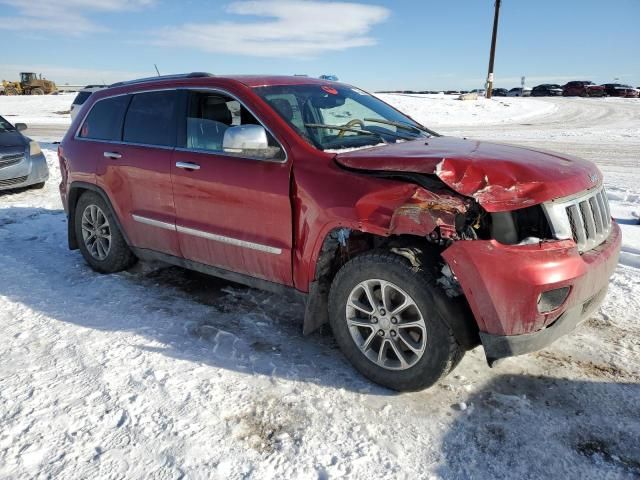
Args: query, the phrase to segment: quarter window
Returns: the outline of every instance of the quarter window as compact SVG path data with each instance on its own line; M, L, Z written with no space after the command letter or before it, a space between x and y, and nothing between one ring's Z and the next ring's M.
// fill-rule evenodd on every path
M77 94L73 102L74 105L82 105L88 99L92 92L86 91L82 91Z
M94 104L80 131L80 137L90 139L112 141L120 141L121 137L123 121L125 112L131 96L124 95L105 99L99 101Z
M123 141L131 143L164 146L173 146L175 142L175 90L134 94L125 119Z

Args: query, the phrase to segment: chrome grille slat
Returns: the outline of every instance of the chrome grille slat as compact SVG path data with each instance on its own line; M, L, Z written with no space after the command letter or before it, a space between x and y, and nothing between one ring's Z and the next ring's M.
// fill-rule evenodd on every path
M556 200L543 205L546 214L555 238L560 239L572 239L576 242L579 252L583 253L601 244L609 235L612 225L612 221L605 189L601 187L597 190L588 191L583 194Z
M571 229L574 234L574 239L579 243L586 243L587 239L585 225L583 220L583 216L580 211L579 205L572 205L569 207L567 207L568 213L573 220L574 227Z
M600 208L598 200L598 195L590 198L589 201L594 218L595 221L596 231L598 235L602 235L604 231L603 218Z

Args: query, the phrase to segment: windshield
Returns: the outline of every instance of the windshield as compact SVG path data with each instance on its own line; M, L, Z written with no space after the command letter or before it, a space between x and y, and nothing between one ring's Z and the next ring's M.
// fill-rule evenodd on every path
M293 85L256 87L255 91L286 121L307 141L321 150L338 150L367 147L387 143L394 143L428 137L435 134L370 94L356 88L344 85L327 85L311 84L309 85Z
M0 116L0 133L1 133L9 131L14 131L15 129L7 120Z

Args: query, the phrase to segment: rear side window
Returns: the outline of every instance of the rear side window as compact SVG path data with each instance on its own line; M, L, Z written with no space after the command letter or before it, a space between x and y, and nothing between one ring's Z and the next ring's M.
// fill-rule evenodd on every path
M92 92L86 91L82 91L84 92L79 92L76 96L72 104L76 105L80 105L84 104L87 99L88 99Z
M99 101L94 104L81 129L79 137L84 138L97 140L120 141L125 112L131 96L125 95L105 99Z
M163 146L175 146L175 111L176 95L175 91L161 91L157 92L142 93L134 95L125 118L123 139L125 142Z

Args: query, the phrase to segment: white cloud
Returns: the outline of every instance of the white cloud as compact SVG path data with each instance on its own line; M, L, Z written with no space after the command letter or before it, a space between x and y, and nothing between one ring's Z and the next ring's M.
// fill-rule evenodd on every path
M43 0L0 0L0 6L12 7L17 14L10 16L0 16L0 30L24 31L26 33L33 33L39 31L76 35L106 31L106 29L89 19L88 15L95 13L115 12L140 9L152 5L156 0L63 0L59 1ZM6 8L1 9L6 12Z
M350 2L328 2L312 0L256 0L233 2L227 6L227 13L263 17L263 20L205 23L191 23L179 26L163 28L157 36L156 45L195 48L209 52L268 57L311 57L324 52L374 45L376 41L369 34L373 26L387 19L390 13L386 8Z

